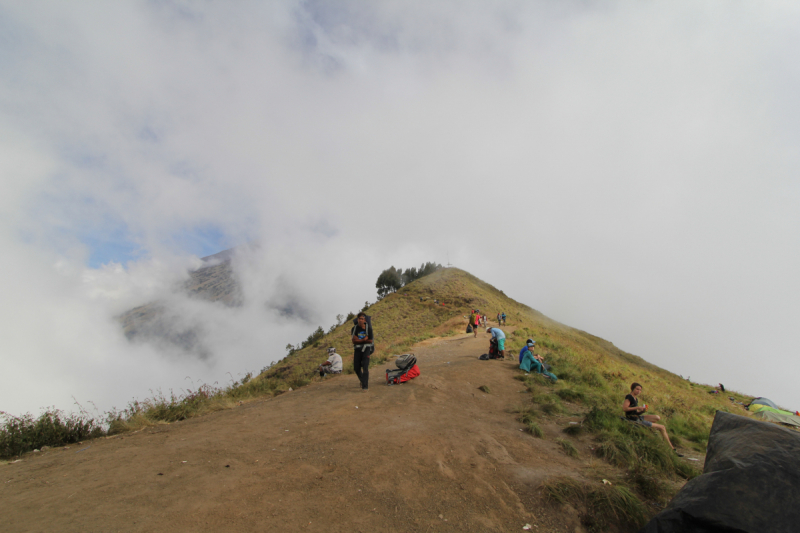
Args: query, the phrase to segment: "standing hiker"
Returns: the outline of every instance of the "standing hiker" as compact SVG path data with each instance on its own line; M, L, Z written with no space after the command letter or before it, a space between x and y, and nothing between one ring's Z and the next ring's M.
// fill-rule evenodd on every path
M328 355L328 359L318 367L320 377L324 377L327 374L341 374L343 368L343 364L341 356L337 354L334 347L330 347L327 351Z
M501 325L501 315L498 311L497 318L498 326Z
M506 323L506 315L503 311L501 315L502 323L504 326Z
M666 442L679 457L683 457L678 452L669 439L665 426L655 423L661 420L659 415L642 415L647 409L647 405L642 406L638 406L638 397L641 393L643 389L641 384L634 382L631 386L631 393L626 396L623 405L623 410L626 417L629 420L657 430L661 433Z
M498 328L493 328L489 327L486 331L491 334L493 339L497 342L497 346L498 354L500 358L504 358L505 354L504 347L506 337L503 331Z
M474 331L474 338L476 338L477 337L478 329L480 326L480 311L475 309L475 313L473 317L473 323L472 323Z
M359 312L356 318L356 322L351 331L352 340L354 347L354 370L360 382L362 390L368 390L369 368L370 356L374 350L374 337L372 328L367 316L364 312Z

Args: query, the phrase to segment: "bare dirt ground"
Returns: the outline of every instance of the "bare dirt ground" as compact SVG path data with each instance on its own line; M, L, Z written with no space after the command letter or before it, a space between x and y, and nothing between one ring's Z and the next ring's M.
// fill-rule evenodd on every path
M575 514L544 502L537 487L553 474L578 476L584 461L566 456L554 440L571 419L566 417L543 424L547 439L539 440L524 432L515 411L530 401L511 361L479 361L477 357L488 349L488 336L483 333L476 339L466 335L422 344L415 349L422 376L403 385L385 386L384 367L372 368L370 390L362 393L355 375L336 376L289 393L190 420L25 456L21 462L0 466L0 530L8 532L221 531L324 531L329 532L428 531L522 531L526 523L536 532L582 532ZM477 389L482 384L491 388L489 395Z

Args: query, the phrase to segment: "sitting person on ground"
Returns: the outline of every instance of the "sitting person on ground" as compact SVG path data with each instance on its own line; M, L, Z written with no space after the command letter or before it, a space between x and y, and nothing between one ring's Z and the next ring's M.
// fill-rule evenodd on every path
M343 364L341 356L337 354L334 347L330 347L327 351L328 355L328 359L318 367L320 377L324 377L327 374L341 374L343 368Z
M489 327L486 331L491 334L493 339L497 342L498 358L504 358L505 354L504 346L506 337L503 331L498 328Z
M526 343L520 351L519 356L519 362L521 363L524 357L526 351L530 351L533 357L543 364L544 360L542 356L534 353L536 341L530 338L526 342Z
M535 341L529 338L520 353L520 369L521 369L528 373L535 372L543 375L549 378L554 382L556 382L558 378L554 374L549 371L547 366L545 365L543 357L534 353Z
M647 409L646 403L644 406L638 406L638 397L641 393L643 389L641 384L634 382L631 386L631 393L626 396L623 405L623 410L627 419L643 425L647 427L651 427L659 431L667 443L678 456L683 457L672 444L668 436L665 426L657 423L661 418L657 415L642 415Z

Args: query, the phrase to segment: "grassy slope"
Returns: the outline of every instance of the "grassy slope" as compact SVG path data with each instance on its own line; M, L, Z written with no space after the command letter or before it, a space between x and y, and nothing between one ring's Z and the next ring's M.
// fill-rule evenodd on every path
M690 383L635 356L618 349L610 342L558 323L508 297L492 286L459 269L448 268L417 280L368 308L376 334L376 352L371 363L378 366L391 356L406 352L417 342L436 336L446 336L463 332L470 309L477 307L491 318L501 311L507 313L507 353L515 357L527 337L533 337L561 380L555 385L537 380L535 376L519 376L533 393L532 399L538 410L527 414L529 418L566 410L586 414L592 407L609 416L587 418L588 426L595 426L595 432L620 436L619 420L606 420L619 414L621 402L633 380L644 384L643 401L654 406L653 412L662 415L676 443L703 451L714 413L718 409L746 413L733 408L727 397L731 395L741 401L747 399L740 394L709 395L710 387ZM180 396L161 396L129 405L126 409L105 415L110 433L132 430L149 424L174 421L229 407L249 398L275 394L306 384L315 379L314 368L326 359L326 346L334 345L345 355L345 372L352 372L349 335L351 323L337 326L318 343L286 357L256 377L248 375L240 381L223 388L204 386ZM9 419L0 435L0 455L13 456L46 444L53 445L80 440L105 431L102 422L83 415L65 421L60 413L48 413L37 419ZM610 445L610 456L617 449ZM444 305L433 304L436 298Z
M584 403L617 412L632 381L638 381L644 385L643 399L664 418L671 433L677 435L679 443L703 451L715 410L742 412L733 408L727 396L734 396L741 401L747 398L737 393L713 395L708 393L711 387L691 383L640 358L621 350L608 341L549 319L539 312L510 298L492 286L459 269L447 268L416 281L368 308L376 334L376 354L372 365L383 363L387 357L407 351L413 344L427 338L463 332L466 325L464 316L477 307L491 318L499 312L507 313L507 353L516 356L528 337L535 338L547 360L555 363L554 371L562 378L552 391L567 399L580 399ZM349 323L338 327L315 346L310 346L280 361L256 379L273 381L278 389L306 384L313 378L313 369L326 359L326 346L336 346L341 354L350 354ZM353 371L345 356L345 369ZM435 298L445 305L433 304ZM428 299L420 303L420 297Z

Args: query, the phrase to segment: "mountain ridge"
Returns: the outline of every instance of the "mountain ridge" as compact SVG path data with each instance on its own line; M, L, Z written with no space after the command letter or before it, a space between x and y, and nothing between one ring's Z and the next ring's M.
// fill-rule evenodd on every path
M698 474L712 418L717 410L746 414L720 394L709 395L710 387L692 383L619 348L607 340L559 323L463 270L448 267L411 283L368 307L376 334L376 353L372 356L370 392L361 395L348 356L343 375L321 379L315 371L331 345L348 355L351 322L338 324L311 344L224 389L201 388L182 397L138 403L111 420L109 438L121 441L98 440L96 477L112 471L116 477L92 486L79 484L89 497L101 499L127 520L154 515L132 531L169 527L173 522L191 530L238 530L233 524L293 530L308 527L296 518L301 515L334 531L373 530L507 531L531 522L540 531L635 531L689 479ZM19 491L9 493L10 486L0 485L0 499L15 503L11 523L21 525L38 502L53 500L57 477L43 487L26 481L56 473L73 478L92 454L75 456L49 451L19 469ZM633 380L644 383L646 401L662 416L673 440L688 458L679 460L659 437L620 419L620 404ZM506 312L507 361L479 361L478 356L488 348L488 334L479 330L477 339L464 333L470 309L478 308L490 317ZM416 352L423 376L401 386L383 388L383 368L396 354ZM559 379L557 383L518 369L517 352L531 336ZM86 499L72 502L88 518L112 528L113 524ZM167 514L152 513L161 500L132 503L147 486L162 496ZM223 497L215 485L228 479L243 506ZM392 493L415 517L404 523L391 499ZM153 476L170 476L165 488L139 476L143 467ZM114 463L119 456L131 461L141 453L140 469ZM191 493L197 506L169 494L177 490ZM184 476L181 464L209 465ZM241 472L227 479L217 470L232 467ZM323 463L329 448L338 456L334 463ZM229 521L244 509L252 519ZM271 515L257 510L260 505L274 509ZM378 514L365 516L359 510L371 508ZM411 484L401 474L410 466ZM284 432L301 436L284 441ZM111 487L120 496L113 496L101 487ZM230 435L237 435L246 440L241 445ZM430 501L416 501L421 491ZM161 462L160 446L169 453ZM304 493L319 500L305 502ZM331 500L333 507L314 504ZM364 508L352 509L353 500Z

